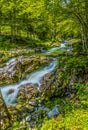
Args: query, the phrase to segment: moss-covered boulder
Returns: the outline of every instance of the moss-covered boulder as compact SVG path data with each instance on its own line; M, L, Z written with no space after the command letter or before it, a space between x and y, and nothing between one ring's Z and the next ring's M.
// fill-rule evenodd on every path
M57 76L55 71L51 72L45 75L42 80L41 83L40 91L41 95L41 100L47 100L52 97L55 96L59 95L59 81L57 80Z
M24 107L24 103L26 105L35 106L36 104L36 98L38 97L39 93L39 92L36 85L30 84L31 83L20 86L17 98L18 103L21 104L21 102Z

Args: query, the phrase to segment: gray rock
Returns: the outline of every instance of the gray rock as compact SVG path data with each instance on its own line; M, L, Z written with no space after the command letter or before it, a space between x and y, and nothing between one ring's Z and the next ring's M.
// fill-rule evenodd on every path
M48 115L47 113L49 119L51 119L51 118L59 115L60 113L58 109L58 108L57 104L49 113L48 111Z

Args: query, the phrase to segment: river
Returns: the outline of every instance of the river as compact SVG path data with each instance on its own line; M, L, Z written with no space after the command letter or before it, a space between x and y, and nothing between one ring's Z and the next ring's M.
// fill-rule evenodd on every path
M50 65L45 67L40 70L35 71L28 76L23 80L22 80L16 84L7 85L5 86L1 86L1 90L2 96L7 106L8 105L12 105L12 106L16 105L15 99L16 99L19 89L21 86L29 83L33 84L37 84L38 86L38 90L41 86L41 82L40 82L45 74L52 72L55 68L56 66L56 61L58 61L54 58L52 58L52 63L50 63ZM60 49L64 49L63 48L65 49L66 47L64 43L61 43L61 46L59 47L52 48L45 52L47 55L47 53L51 53L56 51ZM16 60L15 56L14 58L12 58L5 63L7 65L9 65L10 64Z

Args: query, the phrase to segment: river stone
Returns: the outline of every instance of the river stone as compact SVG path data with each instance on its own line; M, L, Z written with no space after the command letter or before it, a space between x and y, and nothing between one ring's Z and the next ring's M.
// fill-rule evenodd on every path
M56 42L52 44L51 47L60 47L60 43L56 43Z
M51 118L59 115L60 113L58 109L58 108L57 104L49 113L48 111L48 115L47 113L49 119L51 119Z
M54 71L52 72L51 72L45 75L42 80L41 83L40 91L41 95L41 100L46 100L54 96L57 96L59 93L59 86L58 88L59 84L59 81L58 83L57 77L55 71Z
M9 95L10 94L14 93L14 89L10 89L7 94Z

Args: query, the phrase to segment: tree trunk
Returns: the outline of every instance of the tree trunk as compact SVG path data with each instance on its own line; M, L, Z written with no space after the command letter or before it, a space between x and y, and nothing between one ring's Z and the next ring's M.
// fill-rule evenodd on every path
M82 40L83 49L85 52L85 46L84 35L82 27L81 28L81 32Z

